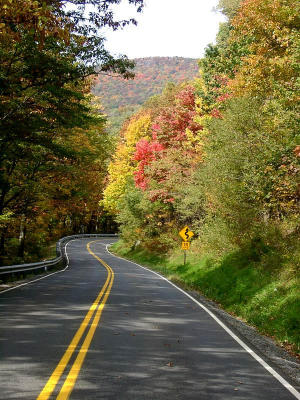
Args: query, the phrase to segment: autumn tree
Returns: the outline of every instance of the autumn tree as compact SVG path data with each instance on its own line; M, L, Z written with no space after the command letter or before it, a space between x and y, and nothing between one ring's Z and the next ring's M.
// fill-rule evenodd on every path
M104 129L105 120L98 113L98 108L94 107L95 124L85 129L81 128L73 129L68 136L57 135L53 144L63 146L67 150L54 154L42 148L40 152L35 151L35 159L25 163L20 161L10 175L11 189L9 193L11 216L11 225L7 220L5 232L7 238L19 237L20 241L17 253L22 258L29 246L33 248L36 256L41 255L40 251L49 241L57 238L62 235L83 232L94 231L101 226L100 222L103 212L98 204L103 188L111 146L110 138ZM13 188L18 186L17 196L13 197ZM9 246L10 250L14 250L16 246ZM34 170L34 162L39 165ZM14 244L13 240L9 239L9 243Z
M202 246L206 243L211 252L211 243L223 254L234 249L248 245L253 247L254 255L256 243L265 243L276 248L275 252L288 253L284 243L292 243L299 228L296 216L299 212L299 191L298 187L299 161L296 150L299 139L299 126L295 115L299 112L296 99L298 68L296 61L299 34L296 9L284 1L262 1L250 0L242 2L230 12L228 24L221 27L216 46L209 46L201 63L203 68L202 84L204 89L199 91L201 101L217 118L209 119L206 127L208 134L204 152L206 156L203 164L194 176L192 186L186 189L185 205L189 203L190 212L200 215L199 231L202 236ZM222 1L220 6L233 5L231 1ZM188 213L180 207L183 214Z
M142 124L134 122L137 130L130 143L126 140L121 143L116 152L114 161L110 168L110 182L105 192L106 207L116 204L117 219L121 226L121 231L124 238L132 243L139 237L146 246L164 251L173 244L178 218L175 212L176 204L181 202L181 188L188 183L192 172L202 159L202 142L201 138L202 126L197 119L199 115L197 110L195 88L191 85L177 85L167 85L161 96L155 96L147 101L141 113L147 113L152 117L148 120L147 135L143 134ZM132 128L131 121L126 129L126 135ZM112 188L117 195L114 200L111 192ZM126 154L126 164L124 164L124 154Z
M199 141L198 133L202 130L202 126L196 121L196 116L195 89L191 86L185 86L179 88L172 98L168 98L168 104L162 103L157 116L154 119L152 126L152 137L150 141L142 140L136 144L137 152L136 150L135 158L139 163L138 169L135 173L136 185L144 190L147 189L150 178L152 174L152 179L156 180L159 185L163 187L164 183L170 182L170 168L172 171L176 164L181 165L187 174L197 162L201 153L201 140ZM159 172L159 160L169 158L170 163L169 166L161 164L162 171ZM145 167L156 164L156 168L150 173L150 169L148 167L149 177ZM172 193L169 197L168 190L162 190L161 194L165 191L165 198L172 197ZM176 150L179 150L176 157Z
M296 95L298 87L297 78L299 74L298 52L300 39L299 30L299 4L292 4L285 0L265 0L261 1L251 0L243 3L238 13L232 22L234 29L232 32L232 40L237 41L242 36L248 39L251 43L249 47L249 54L244 57L242 66L239 68L231 86L236 95L240 95L246 93L251 95L274 96L281 98L285 97L289 102L296 101Z
M238 12L240 6L242 2L242 0L220 0L218 4L217 9L221 11L228 19L232 19Z
M121 28L130 23L135 23L134 19L120 21L115 19L112 6L119 4L119 0L89 1L66 1L0 0L0 99L1 103L0 122L0 215L5 216L6 224L2 224L1 243L2 252L6 232L12 212L23 215L25 209L33 209L34 196L29 199L26 193L35 193L34 187L38 187L39 177L58 159L72 159L75 153L64 145L73 129L78 128L86 129L90 126L97 124L97 115L90 112L90 106L84 96L89 92L92 81L88 77L100 72L111 72L119 74L127 78L132 76L131 70L134 64L124 56L115 60L104 47L104 38L99 32L106 26L115 29ZM140 11L143 5L143 0L128 0Z
M108 178L108 184L104 192L104 198L102 203L107 210L115 214L120 210L120 202L126 191L128 178L133 175L134 172L137 168L137 163L134 159L135 148L136 144L139 140L145 140L150 136L151 116L146 112L140 112L129 120L125 125L115 152L113 159L110 164L108 170L109 175Z

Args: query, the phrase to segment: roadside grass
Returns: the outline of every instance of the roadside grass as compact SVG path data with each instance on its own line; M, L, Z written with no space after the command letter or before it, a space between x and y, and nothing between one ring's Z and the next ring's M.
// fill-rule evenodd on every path
M204 256L200 257L195 253L188 253L187 264L183 266L183 254L178 250L167 256L162 256L148 252L139 247L132 251L121 239L111 247L112 251L121 256L139 263L161 273L169 279L182 285L187 289L196 290L208 298L218 303L222 308L253 326L261 333L270 336L278 343L296 355L300 355L300 307L299 276L294 268L266 268L265 264L261 258L256 258L240 250L225 255L219 262L213 261L210 257Z

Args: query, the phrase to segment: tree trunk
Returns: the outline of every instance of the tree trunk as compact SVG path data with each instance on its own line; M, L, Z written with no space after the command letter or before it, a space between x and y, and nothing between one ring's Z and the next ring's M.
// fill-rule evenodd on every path
M4 227L1 232L0 239L0 265L4 264L3 263L3 258L6 254L5 245L6 234L8 229L7 227Z
M95 233L96 223L97 217L95 211L93 211L90 218L87 228L87 233L92 234L90 233Z
M25 220L25 216L23 215L21 219L20 226L19 242L18 255L20 257L24 258L25 241L26 231Z

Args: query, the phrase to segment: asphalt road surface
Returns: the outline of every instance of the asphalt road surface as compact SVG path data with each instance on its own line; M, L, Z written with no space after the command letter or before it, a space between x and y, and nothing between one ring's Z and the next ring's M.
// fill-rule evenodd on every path
M105 239L94 241L82 239L68 242L69 267L64 271L0 294L0 400L23 399L92 400L96 399L119 400L171 400L175 399L200 400L238 399L285 400L300 398L299 393L280 376L274 377L274 370L268 371L269 366L257 361L258 356L240 343L203 308L184 293L159 276L132 263L113 256L107 251L106 246L113 239Z

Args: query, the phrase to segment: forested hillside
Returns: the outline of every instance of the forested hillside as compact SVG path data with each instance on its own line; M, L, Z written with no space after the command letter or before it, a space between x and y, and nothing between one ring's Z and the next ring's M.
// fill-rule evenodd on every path
M131 114L151 96L159 94L166 84L168 82L178 83L192 79L197 75L199 69L197 61L198 60L180 57L150 57L134 59L135 65L135 79L124 80L122 77L110 74L99 74L93 89L93 93L100 97L102 103L105 111L109 116L114 128L119 128L124 119Z
M115 217L119 224L123 242L116 248L124 254L149 263L177 280L201 291L265 332L277 337L282 343L290 342L299 350L300 342L299 284L300 236L299 214L300 198L299 173L300 167L299 106L297 95L299 88L299 7L284 0L220 0L219 7L229 19L220 28L215 45L209 45L200 64L200 73L193 81L167 87L160 96L151 99L122 127L119 143L109 169L109 183L105 190L103 204ZM186 225L196 234L192 242L187 265L183 265L178 232Z

